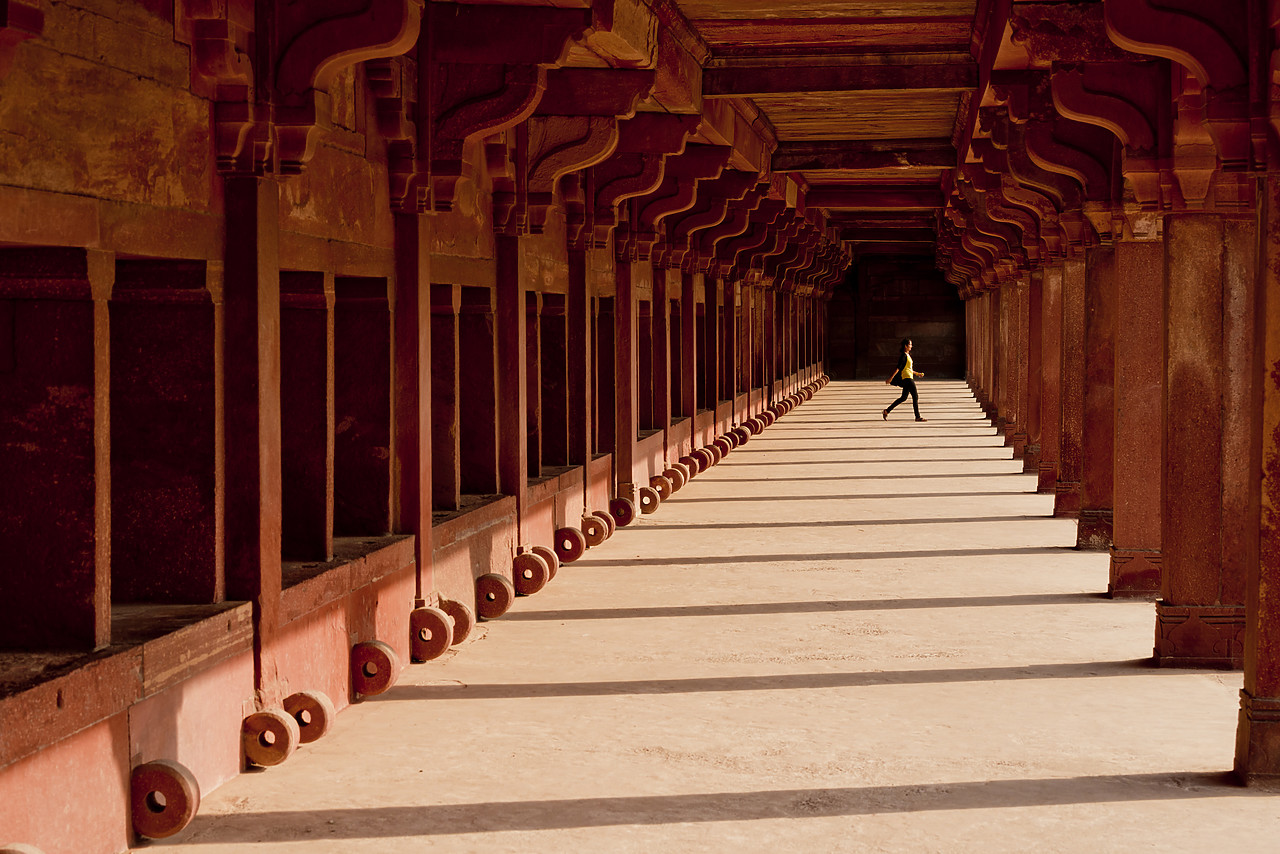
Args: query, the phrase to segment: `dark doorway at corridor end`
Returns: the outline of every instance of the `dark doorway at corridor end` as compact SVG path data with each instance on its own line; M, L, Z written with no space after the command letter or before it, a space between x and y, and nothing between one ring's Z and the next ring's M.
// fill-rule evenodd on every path
M917 367L931 378L963 378L965 373L964 306L953 285L944 280L931 255L889 255L858 259L843 283L837 288L829 305L829 337L828 374L834 379L872 379L888 377L898 361L899 343L904 336L913 339Z

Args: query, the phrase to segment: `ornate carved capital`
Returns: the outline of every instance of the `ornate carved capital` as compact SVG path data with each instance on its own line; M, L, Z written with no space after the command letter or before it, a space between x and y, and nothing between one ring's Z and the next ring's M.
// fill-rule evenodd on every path
M277 98L275 118L279 168L282 174L299 174L314 154L316 142L317 102L326 97L338 72L360 61L401 55L411 49L418 39L423 11L423 0L316 0L305 4L277 4L276 42L280 47L275 63L274 84Z
M1107 39L1102 3L1083 2L1079 3L1016 3L1009 19L1013 42L1024 47L1033 60L1042 63L1065 61L1120 61L1136 58Z
M663 114L641 114L623 125L617 149L613 155L592 169L595 186L594 203L594 240L597 248L604 248L617 223L617 205L623 200L651 193L662 183L666 157L683 151L687 137L696 131L701 122L700 116L675 116Z
M422 155L430 144L421 138L424 131L419 118L419 65L410 55L370 61L366 65L366 77L374 103L378 128L387 145L391 208L406 213L426 213L430 208L430 187L427 177L427 166Z

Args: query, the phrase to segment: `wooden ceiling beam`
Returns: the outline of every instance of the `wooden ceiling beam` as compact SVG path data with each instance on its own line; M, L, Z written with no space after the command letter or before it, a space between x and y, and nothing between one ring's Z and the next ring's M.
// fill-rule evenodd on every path
M745 97L798 93L898 90L961 90L974 88L978 81L977 65L972 61L908 64L869 64L862 57L855 61L831 61L820 63L743 63L725 67L707 69L703 76L703 97Z
M899 186L857 186L819 185L810 189L806 196L806 204L810 207L853 210L930 210L942 208L946 202L942 194L937 188L917 189Z
M933 241L926 243L855 243L853 253L857 256L863 256L871 254L896 255L910 255L933 256L936 252L936 245Z
M956 152L947 139L919 139L887 140L868 141L850 140L786 142L780 144L773 154L772 169L776 172L813 170L858 170L927 167L950 167L956 164Z
M931 228L873 228L855 226L841 228L841 239L859 242L890 243L927 243L931 245L937 242L937 233Z

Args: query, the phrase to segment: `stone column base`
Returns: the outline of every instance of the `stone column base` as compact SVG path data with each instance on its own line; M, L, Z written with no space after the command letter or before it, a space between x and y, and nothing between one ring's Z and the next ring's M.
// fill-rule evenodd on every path
M1040 461L1038 471L1038 477L1037 492L1043 494L1051 494L1055 492L1056 488L1057 468L1055 463Z
M1163 667L1230 669L1242 669L1245 631L1245 606L1222 606L1172 605L1160 599L1157 603L1156 644L1154 650L1154 658L1157 665Z
M1015 459L1022 459L1025 457L1027 445L1027 435L1019 429L1018 431L1006 436L1005 445L1013 447L1013 455Z
M1024 473L1038 473L1040 464L1041 449L1038 443L1034 444L1028 443L1024 449L1023 464L1023 469Z
M1138 598L1155 599L1159 596L1161 585L1161 556L1159 551L1149 551L1130 549L1120 549L1113 546L1111 553L1108 593L1109 598Z
M1280 789L1280 698L1257 698L1242 689L1234 770L1236 774L1246 785Z
M1079 511L1079 520L1077 534L1077 549L1096 551L1109 550L1113 541L1113 512L1109 510L1083 510Z
M1059 480L1055 485L1054 491L1055 495L1054 517L1063 518L1076 518L1080 515L1081 495L1081 482L1067 482Z

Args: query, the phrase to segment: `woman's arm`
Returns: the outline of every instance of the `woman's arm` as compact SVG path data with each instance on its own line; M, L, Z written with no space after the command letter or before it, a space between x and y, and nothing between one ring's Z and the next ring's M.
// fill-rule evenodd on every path
M892 384L893 377L900 375L900 374L906 363L906 357L905 353L901 355L897 366L889 378L885 380L885 384Z

